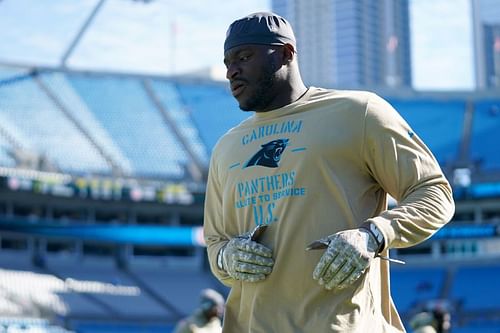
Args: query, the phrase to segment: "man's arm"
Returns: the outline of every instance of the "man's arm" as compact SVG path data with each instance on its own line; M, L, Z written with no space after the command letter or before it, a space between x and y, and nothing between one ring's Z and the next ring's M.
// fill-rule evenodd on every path
M219 251L230 241L225 235L223 223L222 190L220 182L218 178L218 173L216 161L216 153L215 149L210 162L205 198L204 219L204 236L207 247L208 258L211 270L215 277L221 281L224 284L230 287L234 281L223 268L218 265L218 257L220 261Z
M397 201L398 205L365 222L375 224L384 237L384 244L382 249L413 246L423 241L431 236L445 224L449 222L454 212L454 205L451 188L438 163L431 152L396 111L386 102L377 96L373 95L367 103L364 144L362 153L369 172L379 185Z
M414 245L428 238L452 218L454 210L451 189L433 155L396 111L386 102L374 94L367 103L363 143L361 154L368 172L373 177L375 186L380 187L380 195L385 196L388 192L399 202L398 206L360 223L360 228L342 231L311 243L307 249L326 249L315 268L312 277L328 290L346 288L359 278L368 268L375 257L387 258L386 250L391 247L406 247Z
M204 235L208 250L208 256L212 272L221 282L228 286L232 286L233 280L241 280L247 282L257 282L263 280L271 273L274 263L271 249L257 242L260 235L265 229L265 226L260 226L256 228L251 232L246 232L241 235L229 236L225 233L224 222L223 210L222 195L222 188L217 177L217 169L214 156L212 158L207 185L205 204Z

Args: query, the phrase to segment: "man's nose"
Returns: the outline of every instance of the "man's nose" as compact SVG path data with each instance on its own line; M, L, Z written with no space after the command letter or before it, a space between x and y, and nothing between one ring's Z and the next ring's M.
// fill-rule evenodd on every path
M229 80L235 79L241 72L240 68L235 64L231 64L229 65L228 65L226 73L226 78Z

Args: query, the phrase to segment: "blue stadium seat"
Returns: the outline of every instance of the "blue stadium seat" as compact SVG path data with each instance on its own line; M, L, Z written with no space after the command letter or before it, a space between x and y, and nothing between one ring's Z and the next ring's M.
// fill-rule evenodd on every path
M207 148L200 137L198 128L194 124L193 120L185 105L183 104L175 84L172 83L165 80L153 80L152 85L155 93L158 96L166 110L175 122L184 138L188 143L198 159L205 164L208 165L208 153Z
M44 333L74 333L71 331L69 331L61 327L53 325L46 319L26 317L2 317L0 320L0 332L5 333L9 332Z
M151 288L159 296L175 305L176 308L186 315L192 313L198 306L200 291L205 288L212 288L218 290L219 282L215 280L211 273L207 272L200 272L159 267L140 267L131 267L130 271L137 276Z
M500 100L488 100L488 101L475 102L470 150L472 160L479 162L479 165L482 170L487 171L495 169L500 169L500 155L498 152L498 135L500 132Z
M88 139L80 132L75 124L63 114L60 110L40 88L32 77L26 77L0 86L0 114L10 122L23 137L30 141L24 144L39 154L46 157L63 171L79 173L98 172L110 172L109 166Z
M500 310L500 290L497 286L499 281L500 273L500 266L474 267L462 267L457 270L453 283L451 291L451 298L459 303L464 311Z
M0 136L0 166L9 167L13 167L16 165L15 161L12 157L9 152L13 150L9 142L2 136Z
M189 84L185 83L181 83L177 85L182 101L189 109L195 124L200 131L200 135L208 148L209 154L217 141L226 131L235 126L251 115L240 110L236 101L231 95L226 87L221 85L196 83Z
M443 100L401 100L388 98L391 103L409 124L417 135L419 135L432 151L441 165L443 166L456 160L460 147L463 128L465 109L465 101Z
M0 86L7 83L20 79L29 75L29 69L11 67L1 66L0 64Z
M493 324L489 325L470 325L461 327L453 326L452 327L452 332L455 333L500 333L500 325L496 324Z
M62 294L61 297L70 306L74 306L74 308L70 308L71 313L77 314L95 315L95 311L100 311L100 316L107 314L106 309L120 315L124 316L139 317L155 317L159 318L173 316L164 308L146 293L125 273L115 268L112 263L106 260L102 260L88 258L88 260L76 263L65 263L61 261L52 260L49 265L49 270L59 278L66 281L72 280L77 287L71 298L67 296L71 294ZM105 307L98 307L92 311L84 301L89 301L76 297L86 293L92 293L92 298ZM105 288L93 288L92 283L107 286L119 287L123 290L117 292L113 289L109 290ZM81 285L85 288L88 285L95 290L91 292L87 291L78 291Z
M440 298L440 293L443 287L446 271L442 268L414 268L396 269L392 266L391 271L391 292L396 306L401 313L405 313L412 310L421 303Z
M77 324L75 328L77 332L82 333L147 333L166 333L173 332L175 325L173 324L159 324L145 323L139 324L116 322L112 323L94 322L84 322Z
M104 151L125 174L131 173L131 163L126 157L113 140L81 98L68 82L64 74L55 72L41 74L41 78L46 85L57 97L71 115L86 132L91 136L93 141L101 147Z
M187 163L188 159L186 152L180 143L166 125L159 111L148 96L139 79L130 77L91 76L75 74L69 75L69 81L82 98L97 119L110 135L114 141L127 158L131 161L133 173L137 176L183 177L185 172L183 166Z

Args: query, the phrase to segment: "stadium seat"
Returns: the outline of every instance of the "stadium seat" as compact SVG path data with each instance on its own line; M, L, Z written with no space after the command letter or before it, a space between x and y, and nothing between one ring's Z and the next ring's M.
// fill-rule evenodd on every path
M391 292L396 306L401 313L406 313L418 307L421 303L440 298L440 293L442 289L446 273L445 269L441 268L413 268L397 269L393 267L391 270Z
M199 131L201 137L205 143L209 152L211 152L217 141L225 132L238 124L250 115L240 110L235 99L230 94L226 87L221 85L205 83L195 83L191 84L183 83L177 85L182 100L190 111L194 122Z
M463 128L465 109L465 102L462 100L427 100L417 99L409 100L393 99L389 98L390 102L399 112L412 128L416 134L420 136L429 147L436 157L439 162L442 166L452 163L457 159L460 147Z
M500 309L500 289L495 287L498 284L500 275L500 266L494 266L478 267L470 266L459 268L456 272L451 291L451 298L458 303L463 311L483 311Z
M124 174L131 174L131 163L126 157L113 140L78 94L72 87L68 81L65 74L57 72L42 73L41 78L46 85L51 91L66 108L67 112L77 121L80 127L84 129L91 138L120 169Z
M72 74L67 78L100 123L108 133L125 156L130 160L133 173L138 176L161 177L170 177L179 178L184 176L184 166L188 160L186 152L178 140L168 128L160 113L146 93L140 79L130 77L89 76L78 74Z
M106 160L98 152L89 140L80 132L75 124L65 116L61 110L40 87L32 76L0 85L0 114L25 138L30 141L24 143L26 149L33 150L48 160L58 168L64 171L77 173L100 172L110 172Z
M498 134L500 131L500 100L488 100L486 101L480 101L475 103L472 126L470 152L472 160L478 163L479 168L483 171L487 171L498 170L500 167L500 154L498 154Z
M200 137L198 127L195 125L186 105L181 100L179 92L175 84L166 80L161 80L157 79L152 81L152 86L156 95L158 96L163 106L175 123L181 134L190 146L191 150L195 153L198 160L208 166L208 152L205 144Z

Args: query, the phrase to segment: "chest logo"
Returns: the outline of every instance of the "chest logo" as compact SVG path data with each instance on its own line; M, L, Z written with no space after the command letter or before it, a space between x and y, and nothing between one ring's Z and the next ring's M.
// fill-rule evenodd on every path
M262 145L260 150L250 158L250 159L244 166L244 168L261 165L265 167L274 168L278 167L280 162L281 156L288 145L289 139L277 139Z

